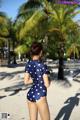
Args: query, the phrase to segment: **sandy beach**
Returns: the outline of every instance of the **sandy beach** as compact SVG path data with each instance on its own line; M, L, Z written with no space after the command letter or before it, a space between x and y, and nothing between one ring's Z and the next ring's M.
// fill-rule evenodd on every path
M4 113L5 112L9 113L10 115L10 120L29 120L29 116L27 102L26 95L30 87L30 85L24 85L23 79L24 73L24 65L21 66L8 68L9 67L0 67L0 112ZM56 120L80 120L80 81L71 81L71 86L67 85L69 84L61 81L52 80L51 85L48 89L48 93L47 97L50 111L51 119L51 120L55 120L56 117ZM40 118L38 119L40 120ZM2 120L1 118L0 120Z

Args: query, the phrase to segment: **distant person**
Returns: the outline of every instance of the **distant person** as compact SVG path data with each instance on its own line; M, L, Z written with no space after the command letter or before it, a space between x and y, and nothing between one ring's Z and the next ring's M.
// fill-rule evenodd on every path
M38 110L41 118L41 120L50 120L50 114L48 105L46 95L47 97L47 89L50 85L50 82L48 76L49 72L46 65L41 61L41 60L43 53L43 48L41 43L35 42L31 45L30 52L31 60L26 64L25 71L26 72L24 78L24 83L27 84L33 83L33 84L27 94L28 104L30 119L31 120L38 120Z

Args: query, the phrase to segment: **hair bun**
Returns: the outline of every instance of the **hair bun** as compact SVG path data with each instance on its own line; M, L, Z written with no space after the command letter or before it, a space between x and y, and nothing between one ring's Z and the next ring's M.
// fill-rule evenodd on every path
M43 50L42 44L37 42L33 42L30 49L30 55L40 55L38 54L42 51L40 50Z

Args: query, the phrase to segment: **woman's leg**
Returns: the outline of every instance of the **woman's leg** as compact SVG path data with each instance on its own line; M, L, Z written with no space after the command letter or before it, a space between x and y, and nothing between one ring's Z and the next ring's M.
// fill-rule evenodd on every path
M38 107L39 112L41 117L41 120L50 120L50 114L48 105L46 97L41 97L41 99L36 102L36 103Z
M35 102L28 101L28 106L29 110L30 120L37 120L38 118L38 110L37 106Z

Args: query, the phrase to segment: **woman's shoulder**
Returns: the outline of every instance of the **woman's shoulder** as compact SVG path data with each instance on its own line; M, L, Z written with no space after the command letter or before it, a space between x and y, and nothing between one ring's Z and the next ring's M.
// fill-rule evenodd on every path
M40 67L46 67L47 66L44 62L40 61L36 61L30 60L26 62L27 67L28 66L32 65L36 65Z
M26 62L26 66L32 65L31 64L31 60L29 60Z
M44 62L40 61L38 65L40 65L42 67L46 67L47 66Z

